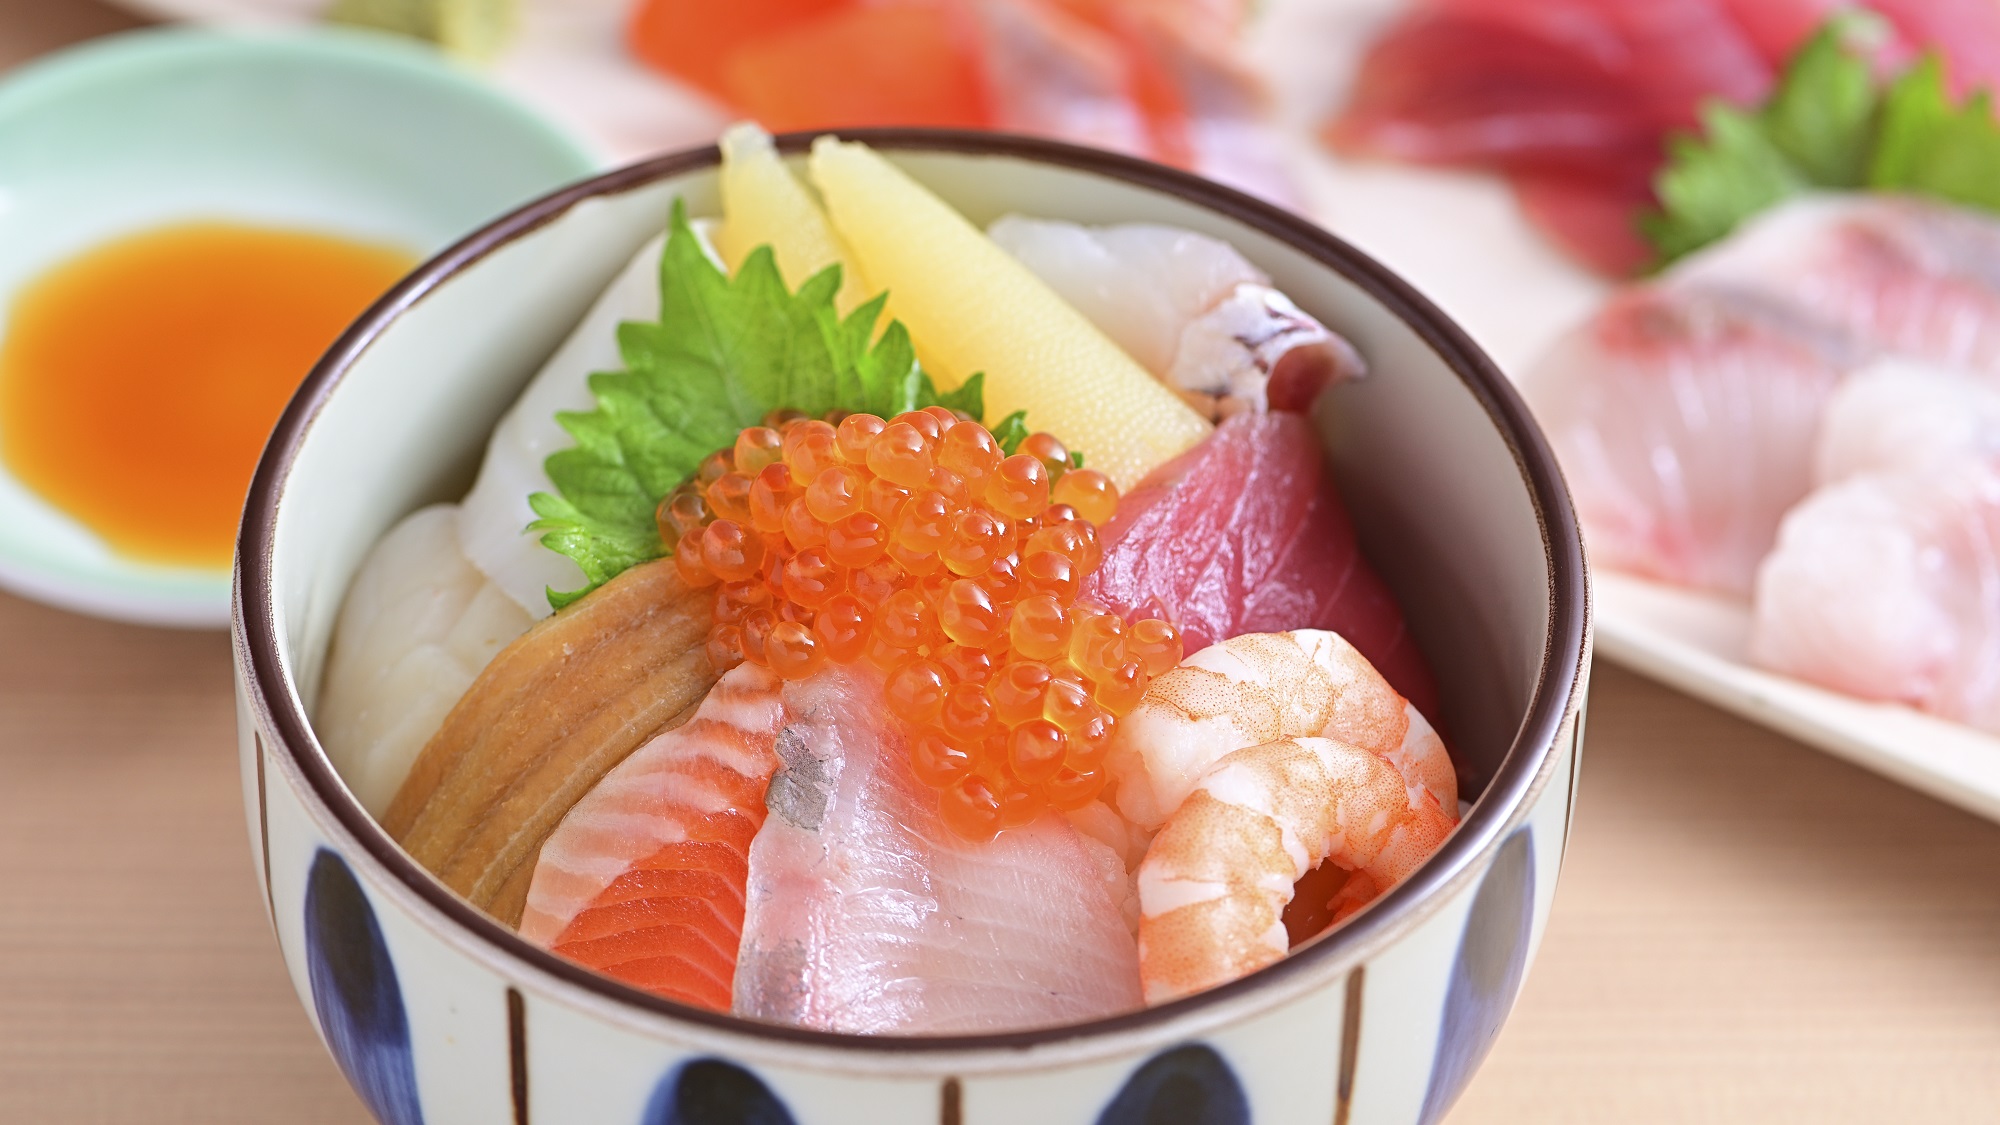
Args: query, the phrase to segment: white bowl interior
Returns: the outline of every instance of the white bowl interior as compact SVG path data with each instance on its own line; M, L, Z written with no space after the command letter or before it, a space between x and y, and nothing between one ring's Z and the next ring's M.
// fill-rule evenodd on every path
M1366 552L1398 596L1443 689L1443 727L1474 795L1495 772L1526 718L1543 669L1555 585L1527 473L1481 397L1418 330L1358 283L1258 227L1160 190L1097 173L1013 156L891 150L889 156L980 224L1008 211L1087 222L1150 221L1175 224L1227 239L1271 275L1299 304L1350 338L1370 362L1372 375L1326 396L1316 417ZM305 433L276 509L270 567L279 644L293 690L309 715L332 629L349 580L375 540L409 510L463 493L493 424L612 276L659 229L677 195L695 216L718 213L713 169L701 169L588 200L487 254L410 302L353 363Z

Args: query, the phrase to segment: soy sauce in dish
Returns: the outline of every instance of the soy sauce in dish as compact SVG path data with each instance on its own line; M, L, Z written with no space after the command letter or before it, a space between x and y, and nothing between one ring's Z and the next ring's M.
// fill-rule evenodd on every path
M311 232L219 222L190 222L120 237L59 264L17 291L0 342L0 463L25 486L93 531L116 553L146 563L207 568L228 567L242 500L262 447L286 401L318 357L371 302L414 264L415 256L403 249Z

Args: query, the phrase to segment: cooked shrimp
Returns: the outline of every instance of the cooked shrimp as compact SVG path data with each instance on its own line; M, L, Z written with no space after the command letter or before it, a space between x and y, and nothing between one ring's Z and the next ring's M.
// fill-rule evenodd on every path
M1442 809L1457 810L1457 778L1448 753L1430 725L1349 642L1330 630L1298 630L1286 633L1241 635L1200 650L1152 682L1138 707L1122 721L1108 760L1121 812L1144 830L1162 826L1213 764L1237 750L1281 739L1313 736L1334 738L1387 759L1414 789L1424 789Z
M1142 830L1159 828L1138 870L1142 979L1151 1003L1222 983L1284 956L1288 946L1282 915L1298 878L1324 861L1355 873L1332 902L1335 922L1352 914L1426 858L1456 823L1457 787L1453 764L1431 725L1343 637L1328 631L1302 630L1278 634L1246 634L1203 649L1152 682L1138 707L1122 721L1109 760L1121 812Z
M1146 1001L1153 1005L1227 982L1283 958L1290 947L1282 916L1296 881L1321 862L1333 861L1378 888L1393 885L1427 858L1456 822L1427 789L1407 783L1401 772L1382 755L1327 737L1290 737L1234 751L1208 769L1153 842L1138 872L1140 973ZM1351 899L1338 907L1352 914Z

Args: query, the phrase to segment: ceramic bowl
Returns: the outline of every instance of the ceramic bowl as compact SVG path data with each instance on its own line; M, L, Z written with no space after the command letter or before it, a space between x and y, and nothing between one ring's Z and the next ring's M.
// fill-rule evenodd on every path
M1407 1123L1439 1120L1484 1055L1513 1002L1548 915L1569 828L1590 649L1586 577L1576 521L1551 452L1507 382L1457 327L1396 276L1315 225L1231 191L1156 165L1041 141L948 132L857 133L981 224L1007 211L1090 222L1145 220L1182 225L1230 240L1305 308L1346 334L1372 362L1373 376L1330 393L1316 416L1366 550L1399 596L1444 690L1442 718L1475 799L1460 828L1422 868L1355 918L1274 966L1218 989L1149 1010L1054 1030L958 1037L868 1037L779 1028L677 1006L534 949L448 891L399 851L342 786L316 739L310 715L342 592L370 544L408 511L463 490L494 422L607 281L661 227L676 195L697 215L718 213L714 149L669 156L591 180L515 212L421 268L362 319L323 360L286 412L254 482L239 545L236 647L244 783L253 847L279 942L297 988L347 1077L382 1121L627 1125L981 1125ZM795 157L807 138L781 139Z
M598 168L594 155L528 110L421 48L367 33L261 34L160 29L110 37L26 66L0 86L0 310L18 287L65 259L109 239L170 222L209 218L310 229L434 253L498 213ZM68 608L152 624L222 627L229 621L229 574L223 569L178 568L133 562L111 551L96 534L16 481L0 464L0 585Z

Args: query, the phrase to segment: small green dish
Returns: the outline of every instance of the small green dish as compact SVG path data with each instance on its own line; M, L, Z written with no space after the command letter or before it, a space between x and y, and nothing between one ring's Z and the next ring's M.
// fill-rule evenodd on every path
M142 31L100 40L22 68L0 82L0 289L0 333L15 290L52 266L109 239L177 221L213 219L314 230L431 253L527 200L597 169L597 155L531 111L423 47L367 32L243 33L176 29ZM15 481L0 462L0 584L30 597L100 616L160 625L222 628L229 622L229 573L162 567L116 556L95 534Z

